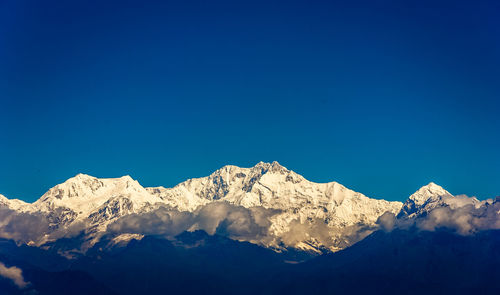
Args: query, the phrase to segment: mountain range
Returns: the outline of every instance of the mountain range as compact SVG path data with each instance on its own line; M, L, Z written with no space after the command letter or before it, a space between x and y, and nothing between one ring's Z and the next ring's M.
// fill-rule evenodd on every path
M186 230L202 229L212 234L223 229L220 222L224 221L229 235L239 240L245 240L276 249L291 247L320 253L322 250L337 251L357 241L372 231L379 216L386 212L397 214L403 203L368 198L362 194L353 191L336 182L324 183L313 183L276 162L261 163L251 168L242 168L234 166L225 166L207 177L187 180L172 188L157 187L145 188L129 176L111 179L99 179L82 173L52 188L34 203L25 203L19 200L0 199L0 204L16 212L45 216L49 227L44 234L26 242L39 245L49 242L66 230L76 228L85 230L89 240L87 247L97 242L101 234L111 229L115 229L120 225L127 227L127 219L154 212L165 211L159 218L158 223L166 216L172 224L167 231L176 234ZM139 230L127 228L127 234L116 238L120 240L138 236L130 234L144 234Z
M249 293L296 293L314 290L343 291L339 286L354 288L357 274L364 277L371 273L388 276L399 268L399 282L424 283L425 279L413 279L403 260L411 261L419 271L429 271L423 263L438 263L431 256L443 252L444 260L451 259L456 252L472 251L478 241L483 243L481 255L490 255L491 261L486 268L474 264L474 254L466 262L489 278L499 270L499 260L500 198L481 201L473 197L455 196L433 182L422 187L403 203L371 198L351 190L336 182L314 183L275 162L260 163L250 168L225 166L206 177L190 179L171 188L142 186L129 176L117 178L100 178L79 174L52 188L32 204L0 195L0 242L0 260L9 274L16 273L19 267L37 292L48 294L66 294L73 286L61 285L59 289L45 282L64 277L78 285L85 281L91 282L87 291L99 294L133 294L156 291L170 286L173 291L188 290L192 293L208 290L215 292L233 294L238 286L244 286ZM14 294L24 294L29 288L17 288L9 280L2 282L2 272L0 267L0 287ZM193 278L209 286L198 289L194 286L186 287ZM462 280L469 290L483 280ZM443 276L456 274L447 266L433 271L442 271ZM385 260L392 263L390 267L371 269ZM417 248L426 253L420 260L415 255ZM454 287L447 281L446 290L460 290ZM367 292L366 286L357 286L358 292ZM451 240L459 250L449 250ZM394 289L406 293L402 285ZM395 261L393 253L402 253ZM439 261L451 265L456 262ZM430 293L426 288L416 289ZM235 293L246 293L240 289Z

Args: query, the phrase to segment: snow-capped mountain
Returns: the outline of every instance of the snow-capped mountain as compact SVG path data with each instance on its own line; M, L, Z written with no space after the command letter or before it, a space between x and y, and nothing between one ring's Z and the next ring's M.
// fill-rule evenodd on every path
M14 210L21 210L29 206L29 204L20 200L16 199L9 199L4 196L5 195L0 194L0 207L6 208Z
M116 235L115 241L126 242L132 238L137 239L150 232L152 227L175 227L176 231L164 230L156 234L202 229L210 233L221 232L234 239L245 240L278 250L284 247L289 247L318 252L325 250L335 251L350 246L378 228L377 221L386 211L402 218L411 218L423 215L437 207L447 206L453 208L468 204L479 204L478 199L455 197L438 185L431 183L419 189L404 203L369 198L360 193L351 190L336 182L314 183L275 162L271 163L260 162L255 167L245 168L227 165L206 177L190 179L171 188L157 187L145 188L129 176L117 178L101 179L87 175L79 174L52 188L34 203L26 203L19 200L10 200L0 195L0 207L25 214L35 214L47 220L48 228L35 244L42 244L63 236L65 231L84 230L88 242L93 245L104 234L111 232Z
M425 212L444 204L443 198L453 197L450 193L437 184L431 182L427 185L422 187L408 198L406 202L403 205L399 214L400 217L415 217L424 213Z
M480 202L476 197L469 197L461 195L455 196L450 193L440 186L432 182L427 185L422 187L408 198L406 202L403 205L398 215L399 218L413 218L421 216L424 216L434 209L442 207L447 207L454 209L468 205L480 206L483 202Z
M105 230L105 227L109 221L131 213L137 213L144 208L155 204L162 201L158 198L151 194L136 181L129 176L125 176L118 178L104 179L100 179L87 175L79 174L52 188L39 199L30 206L26 210L44 213L48 215L51 226L56 227L67 226L75 222L87 222L92 226L99 226L101 230Z
M352 242L347 237L347 231L352 231L354 227L373 227L378 217L387 211L397 213L403 205L399 202L389 202L384 200L372 199L351 190L336 182L322 183L310 182L300 175L282 166L278 162L268 163L261 162L251 168L242 168L235 166L225 166L207 177L188 180L172 188L148 188L147 190L174 208L184 211L193 211L197 208L210 202L218 202L223 201L246 208L257 207L277 210L281 213L272 216L270 231L273 236L282 237L292 230L291 226L299 224L326 224L329 230L329 238L333 239L328 248L332 250L337 250ZM305 249L312 250L321 244L316 238L308 239L306 233L304 241L297 241L294 246Z

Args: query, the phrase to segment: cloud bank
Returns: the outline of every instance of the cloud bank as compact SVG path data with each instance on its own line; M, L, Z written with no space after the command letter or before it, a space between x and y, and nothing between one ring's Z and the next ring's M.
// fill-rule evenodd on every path
M132 214L125 216L110 224L107 229L109 233L122 234L120 233L154 235L159 235L172 237L185 231L202 230L206 231L210 235L216 234L228 237L232 239L248 241L254 241L259 240L268 235L268 230L271 224L269 218L278 212L277 211L258 207L248 208L237 206L224 202L217 202L208 204L194 212L182 212L164 207L142 214Z
M387 212L378 218L377 224L384 230L389 231L395 228L404 229L415 227L420 230L433 231L440 228L450 229L461 235L469 235L480 231L500 229L500 196L493 200L488 200L480 202L476 199L463 196L449 197L444 199L444 205L430 210L427 214L424 214L414 218L397 218L391 213Z
M173 237L185 231L203 230L211 235L215 234L227 237L235 240L252 242L258 244L273 244L277 246L295 247L301 243L306 241L313 244L317 243L329 248L344 248L362 239L378 228L361 225L355 225L339 228L330 227L322 219L316 218L303 222L292 220L288 226L289 231L276 236L271 228L271 219L282 212L281 211L259 207L252 207L248 208L231 204L226 202L214 202L206 205L193 212L182 212L165 207L161 207L148 213L132 214L123 217L108 225L106 232L115 235L127 234L156 235L168 237Z
M34 214L19 212L6 208L0 207L0 238L12 239L17 242L26 243L33 241L37 241L45 234L49 231L49 224L46 218L40 214Z
M464 235L468 235L480 231L487 230L500 229L500 203L499 201L491 203L485 202L480 206L478 207L472 204L468 204L454 209L451 207L440 207L433 210L426 216L417 220L418 229L432 231L441 227L453 229L458 233Z

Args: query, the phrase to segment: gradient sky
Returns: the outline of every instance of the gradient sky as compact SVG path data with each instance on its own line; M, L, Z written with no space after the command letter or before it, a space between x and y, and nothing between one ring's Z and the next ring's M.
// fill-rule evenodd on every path
M164 1L144 3L140 1L33 1L8 0L0 2L0 194L33 202L51 187L80 172L100 177L116 177L128 174L145 186L172 186L188 178L205 176L227 163L249 168L258 162L275 160L315 182L337 181L371 197L401 200L432 180L455 194L475 195L482 199L500 194L500 1L282 1Z

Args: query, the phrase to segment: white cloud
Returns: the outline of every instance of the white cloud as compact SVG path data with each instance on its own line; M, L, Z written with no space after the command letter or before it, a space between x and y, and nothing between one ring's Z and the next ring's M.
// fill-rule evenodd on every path
M139 214L132 214L123 217L109 225L107 229L109 233L124 233L152 235L174 236L188 230L203 230L212 235L216 233L233 239L249 241L255 240L266 236L270 223L269 218L277 212L263 208L248 208L237 206L224 202L215 202L202 207L194 212L183 212L163 207L147 213Z
M396 224L396 217L394 213L390 212L386 212L383 214L378 218L376 223L385 231L392 231L394 228Z
M489 230L500 229L500 198L493 200L478 201L475 197L460 196L444 198L444 205L430 210L425 214L412 218L407 218L393 219L393 216L386 213L380 217L377 222L382 229L390 231L394 228L407 229L414 226L420 230L433 231L440 228L450 229L461 235L469 235L480 231Z
M235 239L240 240L256 240L268 235L268 230L271 224L269 218L279 211L258 207L246 208L241 206L237 206L224 202L214 202L206 205L195 213L196 216L193 228L205 230L209 234L215 233Z
M47 219L41 215L37 214L22 213L6 208L0 208L0 237L14 240L18 242L26 243L32 241L36 241L49 231L49 225Z
M464 235L472 234L479 231L487 230L500 229L500 201L491 202L485 201L478 204L474 204L468 203L459 207L440 207L431 211L426 216L416 219L416 224L419 229L432 231L438 228L447 228L455 230L458 233Z
M125 233L151 235L157 235L174 236L188 229L193 223L193 217L192 213L173 210L163 207L143 214L132 214L125 216L110 224L107 228L108 232L115 233Z
M19 268L14 266L10 267L6 267L1 261L0 263L0 275L13 281L15 285L16 285L20 288L25 288L29 283L25 281L22 274L22 270Z

